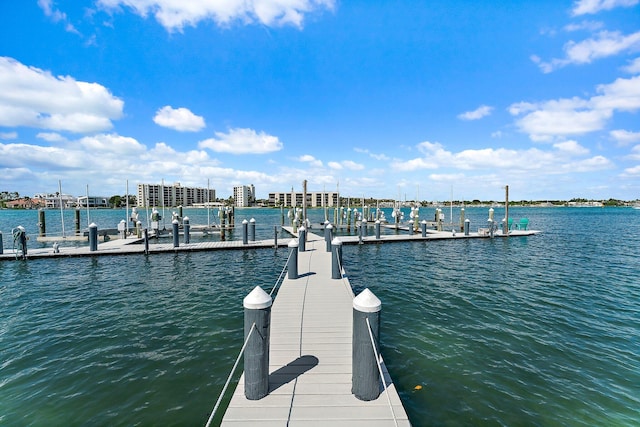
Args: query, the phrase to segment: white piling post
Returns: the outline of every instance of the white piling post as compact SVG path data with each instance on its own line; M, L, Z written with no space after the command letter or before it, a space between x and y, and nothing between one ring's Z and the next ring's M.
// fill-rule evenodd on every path
M248 222L245 218L242 222L242 240L244 245L248 244Z
M247 341L244 356L244 381L245 397L249 400L258 400L266 396L269 390L269 358L270 336L270 322L272 299L261 287L257 286L243 299L244 313L244 334ZM251 332L251 336L247 339Z
M298 228L299 244L298 251L303 253L306 249L306 229L304 226L300 226L302 227Z
M98 227L95 223L91 223L89 226L89 241L90 251L97 251L98 243Z
M342 277L341 267L342 263L342 243L340 239L336 237L332 241L332 279L341 279Z
M290 252L288 264L288 279L298 279L298 241L292 238L288 245Z
M376 239L380 239L381 229L381 224L380 220L376 220L375 223L375 235Z
M426 220L423 220L421 223L421 230L423 239L425 236L426 238L427 233L426 231L427 227L427 223Z
M185 245L190 243L190 220L188 216L185 216L183 219L184 237L184 241Z
M253 218L251 218L249 222L249 240L251 241L255 241L256 229L256 220Z
M332 234L333 226L329 223L327 223L325 229L326 252L331 252L331 246Z
M353 327L352 350L352 392L356 398L365 401L375 400L380 395L380 376L377 363L379 356L379 334L381 301L367 288L353 299ZM371 336L373 334L375 348L372 348ZM369 324L371 328L371 334L369 330Z

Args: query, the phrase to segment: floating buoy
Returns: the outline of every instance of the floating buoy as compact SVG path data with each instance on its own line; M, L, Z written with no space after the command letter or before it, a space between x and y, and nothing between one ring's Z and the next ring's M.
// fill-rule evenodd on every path
M414 387L414 391L420 390L424 387L421 385L417 385Z

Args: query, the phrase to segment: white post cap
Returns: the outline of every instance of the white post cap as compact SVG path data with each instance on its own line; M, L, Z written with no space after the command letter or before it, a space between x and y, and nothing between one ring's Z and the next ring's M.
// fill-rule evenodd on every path
M242 222L242 224L248 224L248 222L245 218Z
M255 223L257 221L253 218L251 218L249 222Z
M291 239L288 244L288 247L291 248L297 248L299 245L298 241L295 239Z
M381 301L367 288L354 298L353 303L353 308L361 312L369 313L373 313L377 312L381 310Z
M342 241L337 237L335 238L331 241L332 246L333 245L342 245Z
M93 223L92 222L89 226L89 228L96 228L98 227L97 224Z
M179 221L176 219L175 218L172 222L172 224L179 224Z
M186 215L183 219L183 221L189 221L189 217L187 216Z
M243 300L243 304L244 308L249 309L262 309L270 307L272 304L272 299L260 286L256 286Z

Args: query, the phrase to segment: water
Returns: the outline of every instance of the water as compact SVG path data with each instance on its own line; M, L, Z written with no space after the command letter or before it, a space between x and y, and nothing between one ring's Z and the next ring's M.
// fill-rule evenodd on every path
M531 228L545 231L541 235L506 239L478 239L343 247L345 267L356 293L368 286L383 302L381 337L383 355L414 426L501 425L640 426L640 286L639 281L640 211L620 208L514 208L509 211L514 218L529 217ZM242 299L256 284L270 290L286 260L287 250L257 250L0 262L0 425L204 425L242 344ZM279 210L239 210L235 220L256 217L259 234L273 238L273 224L279 224ZM35 236L37 212L0 211L0 230L7 236L20 219ZM486 222L486 208L468 208L473 230ZM123 213L103 210L104 219L117 223ZM54 228L53 211L47 211L48 227ZM323 219L322 211L311 211L315 222ZM425 209L421 215L431 220L432 212ZM190 217L204 214L206 223L206 211L189 213ZM496 208L496 219L504 214Z

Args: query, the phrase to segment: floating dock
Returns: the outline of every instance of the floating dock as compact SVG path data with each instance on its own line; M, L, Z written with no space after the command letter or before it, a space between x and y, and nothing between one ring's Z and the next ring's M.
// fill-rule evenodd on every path
M351 393L352 381L352 350L353 294L350 284L342 269L342 279L331 279L331 252L327 252L325 240L309 232L307 236L306 251L298 253L298 279L285 278L272 305L269 369L269 395L259 400L248 400L244 393L244 373L241 377L222 421L222 426L318 426L322 425L343 426L410 426L406 412L383 363L383 371L387 388L377 399L370 401L359 400Z

